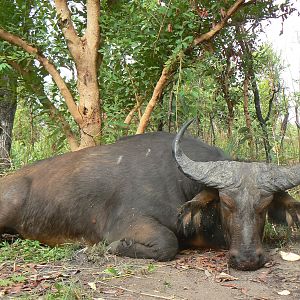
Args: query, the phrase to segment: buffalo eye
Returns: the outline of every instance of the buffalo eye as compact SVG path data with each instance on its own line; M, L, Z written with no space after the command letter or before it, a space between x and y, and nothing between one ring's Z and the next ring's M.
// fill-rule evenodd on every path
M235 204L232 198L222 193L219 193L220 198L222 206L226 209L230 211L233 211L235 208Z
M273 199L273 195L272 195L265 197L261 198L259 202L256 206L256 212L260 214L263 214L271 203Z

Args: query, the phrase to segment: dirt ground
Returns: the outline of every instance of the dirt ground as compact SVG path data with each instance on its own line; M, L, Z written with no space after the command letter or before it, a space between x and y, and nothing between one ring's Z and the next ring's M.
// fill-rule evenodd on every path
M300 299L300 260L294 262L284 261L278 253L282 250L300 254L300 242L297 241L282 249L274 248L267 250L271 259L264 267L256 271L238 271L227 268L227 251L188 250L181 253L171 262L157 262L149 260L122 258L111 255L97 255L97 251L85 249L78 250L70 261L50 264L12 264L4 263L0 265L1 278L7 274L25 275L27 279L15 284L0 288L0 298L5 299L18 298L24 295L26 299L47 299L47 293L56 293L57 297L48 298L60 299L58 281L61 287L70 286L74 293L63 299L126 299L130 300L141 299L184 299L195 300L203 299L207 300L214 299ZM287 290L290 295L281 295L277 293Z

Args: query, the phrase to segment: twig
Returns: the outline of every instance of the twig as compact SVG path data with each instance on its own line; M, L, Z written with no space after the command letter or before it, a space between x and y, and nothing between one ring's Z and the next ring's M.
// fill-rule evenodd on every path
M140 292L135 290L129 289L119 286L108 284L102 281L97 281L97 282L110 287L115 288L132 293L133 293L149 297L161 299L174 300L179 299L179 298L175 298L175 296L166 296L150 294L151 293ZM182 299L184 299L185 298L180 298Z

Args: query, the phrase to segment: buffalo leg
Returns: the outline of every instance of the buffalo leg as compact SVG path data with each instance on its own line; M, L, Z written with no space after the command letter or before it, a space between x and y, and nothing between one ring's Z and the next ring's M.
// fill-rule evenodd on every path
M172 260L178 252L178 241L176 235L171 230L154 220L143 221L133 224L124 232L127 232L126 236L113 242L109 246L109 252L117 255L138 258L150 258L161 261Z

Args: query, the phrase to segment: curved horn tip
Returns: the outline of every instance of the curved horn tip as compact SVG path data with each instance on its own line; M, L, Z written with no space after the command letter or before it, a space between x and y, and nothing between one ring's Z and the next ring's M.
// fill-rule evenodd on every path
M180 129L176 137L176 138L178 137L180 138L184 133L191 123L195 121L197 119L195 118L194 118L190 120L185 122Z
M173 156L177 156L178 154L180 155L182 151L181 150L179 144L180 144L180 140L187 128L196 118L194 118L184 123L177 134L176 135L173 141L172 146L172 150Z

